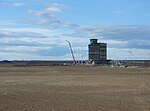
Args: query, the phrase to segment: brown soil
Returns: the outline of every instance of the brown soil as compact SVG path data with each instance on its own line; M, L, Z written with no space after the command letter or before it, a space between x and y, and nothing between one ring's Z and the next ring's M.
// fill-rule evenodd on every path
M107 68L95 66L96 67L84 66L62 66L48 67L0 67L0 111L150 111L150 68Z

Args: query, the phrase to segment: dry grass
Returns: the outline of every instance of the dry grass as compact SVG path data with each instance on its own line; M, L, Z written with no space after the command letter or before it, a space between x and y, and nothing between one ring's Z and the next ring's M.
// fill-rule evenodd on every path
M81 66L60 66L58 67L0 67L0 111L150 111L150 68L110 68Z

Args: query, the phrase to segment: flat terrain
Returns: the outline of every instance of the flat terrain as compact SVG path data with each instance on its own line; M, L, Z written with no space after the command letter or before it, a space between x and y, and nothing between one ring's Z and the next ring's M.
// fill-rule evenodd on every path
M0 67L0 111L150 111L150 68L107 68L95 66L96 67L84 66L70 66L40 67Z

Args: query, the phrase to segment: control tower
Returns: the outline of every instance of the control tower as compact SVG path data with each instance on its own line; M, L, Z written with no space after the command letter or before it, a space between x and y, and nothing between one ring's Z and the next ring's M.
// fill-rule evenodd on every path
M107 61L107 44L105 43L98 43L98 39L90 39L90 44L88 45L89 55L89 60L91 60L95 62L96 63L100 63L104 61Z

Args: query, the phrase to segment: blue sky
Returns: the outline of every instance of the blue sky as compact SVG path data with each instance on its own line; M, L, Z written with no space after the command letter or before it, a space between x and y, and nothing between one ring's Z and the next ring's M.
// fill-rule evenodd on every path
M150 0L25 0L27 1L19 0L1 0L0 3L0 60L37 60L68 60L72 59L68 45L65 40L69 40L72 44L76 59L88 59L88 50L87 46L90 38L95 38L99 39L99 42L106 42L108 45L108 59L150 59L150 13Z

